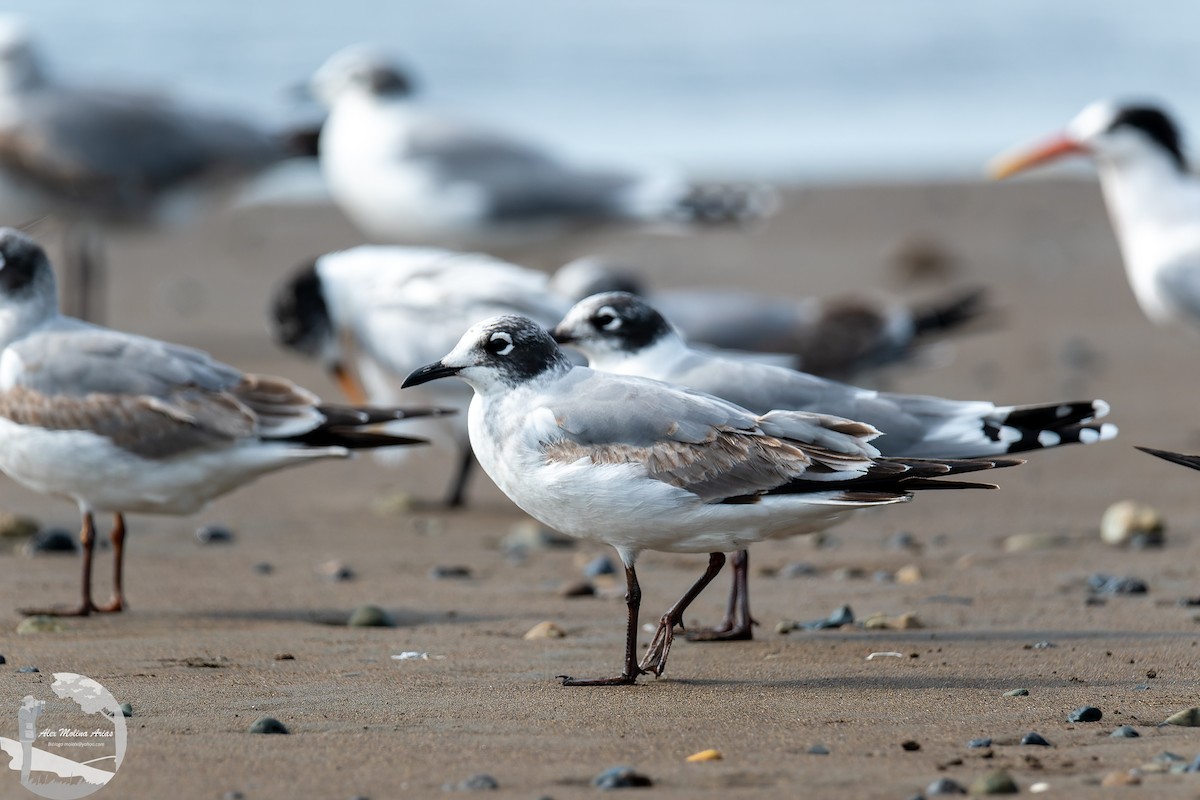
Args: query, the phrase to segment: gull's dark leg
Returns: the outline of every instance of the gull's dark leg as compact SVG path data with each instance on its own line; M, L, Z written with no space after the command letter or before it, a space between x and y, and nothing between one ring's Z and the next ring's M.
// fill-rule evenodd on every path
M446 506L450 508L462 508L465 504L465 496L467 484L476 462L473 452L469 446L465 446L459 462L455 477L451 485L451 491L446 500Z
M638 675L642 672L637 663L637 648L638 620L641 598L640 586L632 563L626 563L625 567L627 583L626 601L627 605L627 621L625 663L623 674L611 678L593 679L578 679L563 675L557 676L564 686L605 686L634 684Z
M79 607L72 609L19 609L19 613L29 616L37 615L58 616L86 616L96 609L91 599L91 577L93 556L95 541L95 531L93 517L91 512L84 512L80 535L80 540L83 551L82 584L82 601Z
M752 627L758 624L751 616L749 605L748 588L748 550L742 550L735 553L731 560L732 576L732 584L725 617L716 628L688 632L685 637L690 641L726 641L749 640L753 638Z
M99 612L121 612L124 607L123 578L123 546L126 530L124 519L122 513L115 513L113 526L110 535L114 553L113 582L113 594L108 604L95 608Z
M674 635L673 630L676 625L682 626L682 617L687 608L720 571L726 560L723 552L710 553L708 566L705 572L681 598L661 618L657 632L639 666L640 670L645 673L653 672L657 677L664 671Z

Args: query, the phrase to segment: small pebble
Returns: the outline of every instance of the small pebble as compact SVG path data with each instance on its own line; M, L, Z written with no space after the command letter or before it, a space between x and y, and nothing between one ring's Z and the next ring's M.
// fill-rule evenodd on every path
M278 653L273 656L273 660L280 661L295 660L295 656L293 654L285 652L281 652L283 653Z
M23 620L17 625L16 632L20 634L43 633L56 633L66 631L67 627L59 618L45 615L34 615Z
M268 575L274 573L274 566L267 562L260 562L253 565L252 569L254 573L261 575Z
M1014 794L1019 793L1019 788L1011 776L1005 770L995 770L982 776L972 783L969 792L973 795L983 795Z
M569 583L563 586L559 591L560 596L569 598L578 597L591 597L597 594L595 586L588 580Z
M829 750L827 746L818 743L811 746L807 751L808 754L819 755L829 755L831 751Z
M245 796L242 792L238 791L229 791L222 795L222 800L245 800Z
M1114 576L1103 573L1096 573L1089 577L1088 582L1089 591L1102 595L1139 595L1148 593L1148 586L1142 579L1131 576Z
M1109 737L1114 738L1137 738L1141 736L1134 727L1130 725L1123 725L1113 730Z
M1200 772L1200 756L1198 756L1192 760L1185 769L1184 771L1188 773L1193 773Z
M723 760L723 755L719 750L713 749L707 749L693 754L687 757L686 761L690 763L702 762L719 760Z
M353 580L355 577L355 572L342 561L335 559L322 563L317 569L318 574L328 580L339 582Z
M843 605L826 618L801 623L801 627L806 630L819 630L839 628L845 625L853 624L855 618L852 609L847 605Z
M1094 722L1099 721L1102 717L1102 712L1099 708L1092 706L1085 706L1074 709L1068 716L1067 722Z
M1051 788L1049 782L1041 781L1030 785L1029 790L1031 794L1048 792Z
M2 655L0 655L0 665L2 665L6 663L6 658Z
M888 538L886 545L887 549L898 550L915 550L919 549L919 545L912 533L906 532L897 532Z
M1149 546L1161 546L1165 538L1165 521L1160 513L1150 506L1131 500L1124 500L1110 505L1102 517L1100 529L1101 539L1112 546L1123 546L1131 544L1134 537L1139 535Z
M79 545L74 535L60 528L51 528L37 531L24 545L24 554L29 555L69 553L75 553L79 551Z
M1045 640L1043 640L1030 645L1026 645L1026 649L1033 649L1037 650L1055 648L1058 646L1056 643Z
M1133 686L1133 691L1147 691L1151 689L1149 684L1144 683Z
M972 749L987 748L992 746L993 740L990 738L984 737L982 738L975 738L968 741L967 747Z
M35 666L22 666L17 669L17 673L31 674L40 672L39 668Z
M507 535L501 540L500 548L508 557L522 557L531 551L553 549L567 549L576 546L576 540L545 527L532 520L527 520L512 527Z
M248 732L254 734L288 734L289 732L285 726L278 720L269 716L261 716L249 726Z
M898 584L905 585L910 585L918 583L923 580L923 573L917 565L910 564L902 567L896 571L895 579Z
M629 766L617 766L606 770L595 777L592 782L593 787L603 790L608 790L630 788L648 787L654 784L649 777L639 773Z
M791 579L806 577L811 577L817 575L819 571L816 566L808 562L793 562L784 566L778 573L780 577Z
M1024 688L1016 688L1004 692L1004 696L1011 697L1015 697L1028 696L1030 693L1028 689Z
M594 558L587 562L583 569L584 575L589 578L595 578L602 575L612 575L617 573L616 567L612 559L606 555L602 555Z
M858 580L863 579L866 575L866 571L858 567L845 567L834 570L830 573L830 577L834 580L839 581Z
M119 707L124 717L133 717L133 712L132 705L129 703L121 703Z
M1022 745L1043 746L1051 746L1050 744L1043 736L1036 732L1027 732L1021 739L1019 743Z
M896 582L896 577L894 574L887 570L880 569L873 572L871 578L874 583L881 584L888 584Z
M33 518L0 511L0 538L24 539L33 536L38 533L41 527L39 522Z
M431 568L428 573L428 577L433 580L452 579L468 579L472 577L472 571L468 566L456 565L443 566L439 565Z
M522 638L527 641L547 639L557 639L566 637L566 633L561 627L550 621L544 621L535 625L524 634Z
M933 782L926 787L925 793L932 796L941 795L967 795L967 789L952 779L943 777Z
M233 542L234 538L234 534L229 529L219 525L206 525L196 529L194 535L197 542L203 545L222 544L228 544Z
M368 604L356 608L349 617L346 624L350 627L394 627L395 623L392 616L378 606Z
M1165 720L1165 724L1187 727L1200 727L1200 708L1192 707L1185 710L1172 714Z
M920 743L914 740L907 740L901 743L901 748L907 752L915 752L921 749Z
M1047 550L1062 547L1069 543L1068 538L1062 535L1044 533L1028 532L1015 534L1005 538L1003 546L1004 551L1009 553Z
M491 775L485 773L481 773L472 776L458 783L452 789L458 791L485 791L498 790L500 786L497 780Z
M1141 779L1139 775L1133 771L1114 771L1105 775L1100 784L1103 787L1133 786L1140 785Z

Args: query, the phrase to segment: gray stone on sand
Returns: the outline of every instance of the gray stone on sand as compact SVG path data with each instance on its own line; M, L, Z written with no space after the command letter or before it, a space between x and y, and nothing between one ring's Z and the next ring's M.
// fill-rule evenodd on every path
M616 567L612 559L606 555L601 555L592 559L584 566L583 573L588 578L594 578L604 575L609 575L616 574Z
M1025 734L1021 739L1019 743L1022 745L1041 746L1051 747L1050 742L1037 732L1032 732L1032 731Z
M234 538L233 532L224 526L214 525L205 525L197 528L194 534L196 541L202 545L229 544L233 542Z
M1137 738L1141 736L1136 729L1130 725L1122 725L1112 731L1110 735L1111 738Z
M1148 593L1148 587L1145 581L1133 576L1115 576L1104 573L1096 573L1088 578L1088 590L1099 595L1139 595Z
M1100 720L1103 716L1102 712L1099 708L1092 706L1082 706L1071 711L1067 717L1067 721L1072 723L1081 722L1095 722Z
M132 705L129 703L121 703L119 707L124 717L133 717L133 712Z
M453 791L489 791L498 790L500 786L497 780L491 775L484 773L481 773L471 776L455 785L448 785L443 788Z
M25 544L23 549L25 554L31 556L45 554L72 554L79 551L79 546L74 535L60 528L50 528L37 531Z
M347 627L394 627L395 623L391 615L379 607L371 604L366 604L355 609L347 620Z
M17 673L31 674L40 672L39 668L35 666L22 666L17 669Z
M428 574L429 578L434 580L455 579L468 579L472 577L472 573L469 567L461 565L438 565L431 568Z
M1015 688L1004 692L1004 696L1009 697L1017 697L1028 696L1030 693L1028 689L1024 688Z
M984 737L975 738L968 741L967 746L969 748L975 749L991 747L993 742L992 738Z
M967 789L952 779L944 777L936 780L926 787L925 794L932 796L957 795L967 795Z
M592 786L602 790L607 790L648 787L653 785L652 780L647 776L637 772L630 766L615 766L602 772L593 779Z
M288 734L289 732L282 722L272 717L264 715L255 720L248 728L248 732L254 734Z
M819 755L829 755L830 751L826 745L818 743L811 746L807 751L808 754Z
M984 795L1015 794L1019 793L1019 788L1011 776L1004 770L998 769L983 775L971 784L969 791L971 795Z

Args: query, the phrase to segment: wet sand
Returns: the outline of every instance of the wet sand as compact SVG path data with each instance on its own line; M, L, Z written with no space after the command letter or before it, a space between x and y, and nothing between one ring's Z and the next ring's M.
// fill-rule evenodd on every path
M562 688L555 674L608 675L619 669L625 606L615 597L564 599L558 593L602 547L534 551L519 565L504 557L499 541L525 518L483 479L474 483L469 512L384 510L396 492L439 497L451 465L443 453L418 454L399 469L382 469L369 457L271 476L188 519L133 517L128 540L128 613L69 622L65 633L16 636L17 606L74 600L78 559L3 552L0 701L13 704L57 670L87 674L133 707L126 763L98 797L257 798L427 797L478 772L494 775L504 797L593 797L592 776L615 764L630 764L655 780L654 797L910 797L941 776L968 784L991 769L1006 768L1023 789L1045 780L1054 796L1080 796L1110 771L1133 769L1166 749L1190 760L1200 749L1195 729L1155 726L1173 712L1196 704L1197 623L1178 599L1200 594L1200 475L1138 453L1131 444L1200 451L1194 408L1195 342L1187 334L1155 328L1141 316L1126 285L1096 185L1090 182L1029 181L1011 184L819 188L790 192L784 213L754 235L616 236L584 245L642 263L655 283L725 284L734 276L751 288L824 296L867 284L914 299L933 296L947 284L906 278L891 256L906 243L925 238L959 257L954 282L987 284L1001 312L993 326L930 352L921 367L884 376L890 389L1012 402L1104 397L1123 432L1116 442L1033 454L1026 465L994 474L999 492L926 493L907 506L857 516L824 539L762 544L752 554L755 642L675 646L665 677L622 688ZM305 257L359 241L348 224L328 208L248 209L172 235L118 236L112 242L107 323L203 348L244 368L288 375L332 398L337 391L316 367L277 350L267 336L263 312L272 286ZM1131 552L1103 545L1096 530L1105 507L1127 497L1157 506L1169 520L1166 548ZM639 563L646 620L654 620L702 571L704 558L648 553ZM777 621L822 618L844 603L857 614L916 612L923 629L774 633ZM74 508L1 481L0 506L73 530ZM1097 572L1141 577L1150 593L1087 606L1086 578ZM1155 797L1195 797L1194 775L1146 775L1139 791ZM365 602L388 608L399 624L391 629L351 629L336 623ZM722 613L728 579L722 575L687 615L689 622L714 622ZM1004 537L1025 532L1061 536L1064 546L1009 554ZM237 534L233 544L200 546L191 532L204 523L223 523ZM253 736L245 730L260 713L278 717L292 736ZM567 631L563 639L525 642L521 635L545 619ZM916 583L878 583L872 574L911 565L921 570ZM333 558L352 568L355 580L330 582L317 569ZM1067 724L1067 713L1088 703L1104 710L1101 722ZM468 580L433 580L428 571L439 564L470 567ZM896 532L911 532L920 551L891 550L884 543ZM97 597L107 596L109 552L97 560ZM769 574L808 561L818 574L798 579ZM708 747L722 751L723 760L686 764L685 757ZM547 267L577 251L566 246L535 259ZM1033 729L1054 747L1016 746ZM1108 738L1123 723L1138 727L1139 739ZM5 798L23 795L14 776L2 775ZM430 660L393 661L403 651L427 652ZM987 751L967 749L969 738L992 737ZM838 579L845 567L865 577ZM903 655L865 660L879 650Z

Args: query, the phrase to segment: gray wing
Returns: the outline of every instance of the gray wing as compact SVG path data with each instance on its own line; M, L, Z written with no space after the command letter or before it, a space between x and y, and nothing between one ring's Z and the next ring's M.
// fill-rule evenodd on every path
M196 350L80 324L70 324L65 328L31 335L11 346L5 356L6 385L0 393L0 415L19 423L60 430L87 430L109 438L123 448L148 458L163 458L205 447L229 444L248 437L287 437L316 428L324 418L316 407L316 397L285 380L246 375ZM20 365L10 369L14 355Z
M156 194L188 181L205 177L238 175L261 168L285 155L281 143L262 131L231 118L187 109L155 96L67 88L51 87L23 96L16 117L0 131L0 163L65 202L91 207L104 203L103 213L111 217L141 213Z
M542 444L550 460L572 461L586 457L597 463L638 463L646 469L648 476L691 492L707 503L765 492L804 477L811 480L845 479L866 473L876 452L867 442L878 432L869 426L836 417L776 411L761 417L714 397L649 380L599 374L578 368L561 384L553 402L547 404L559 427L554 438Z
M1194 319L1200 318L1200 265L1194 258L1175 262L1159 270L1157 274L1157 281L1163 294L1169 299L1169 303L1179 308Z
M440 122L414 128L407 141L406 157L426 162L444 180L477 185L482 190L489 204L490 217L495 220L563 217L602 218L622 215L626 195L640 180L637 176L618 171L578 170L564 164L547 152L532 145L482 129Z

